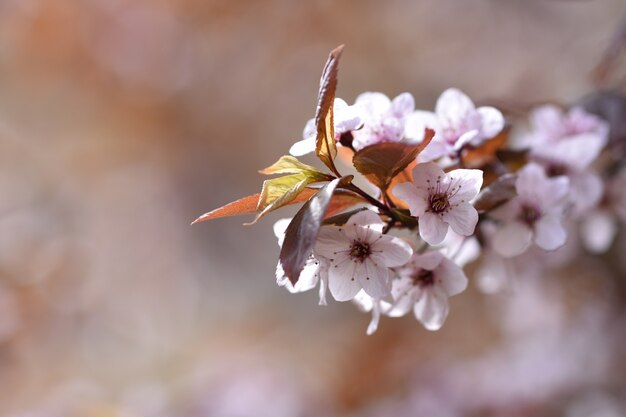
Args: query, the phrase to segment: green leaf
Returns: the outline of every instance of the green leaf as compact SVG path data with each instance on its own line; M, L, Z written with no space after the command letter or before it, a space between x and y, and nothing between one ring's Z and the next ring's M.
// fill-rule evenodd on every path
M316 155L332 172L336 173L337 171L333 161L337 153L336 145L334 135L334 119L333 108L336 91L339 59L340 59L344 45L340 45L331 52L323 70L320 82L320 87L316 112L315 121L317 129L316 146Z
M474 203L474 207L480 212L484 212L492 210L503 204L517 195L515 185L516 175L512 174L504 174L479 193Z
M328 178L329 180L335 178L321 172L314 167L303 163L293 156L286 155L283 156L276 162L269 167L259 171L262 174L268 175L279 174L286 174L309 173L313 176L317 175L320 178Z
M418 144L408 144L395 142L381 143L368 146L356 152L353 157L353 164L357 170L383 191L387 189L392 179L407 167L430 142L434 135L434 131L430 129L426 129L424 140Z
M352 176L334 179L320 189L318 193L308 200L293 218L286 230L285 237L280 254L279 258L286 275L293 284L295 285L304 266L313 249L315 242L336 188L341 184L351 181Z

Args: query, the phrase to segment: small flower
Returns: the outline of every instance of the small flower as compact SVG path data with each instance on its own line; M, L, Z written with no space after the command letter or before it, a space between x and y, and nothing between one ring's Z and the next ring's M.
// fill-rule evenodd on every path
M280 261L278 261L276 269L276 275L277 285L285 288L292 293L298 293L310 290L320 284L319 295L319 305L327 305L326 297L327 278L329 263L327 259L320 257L315 257L311 254L299 276L298 280L294 286L287 277ZM279 219L273 226L274 233L278 240L278 244L282 247L286 230L292 219Z
M342 135L346 133L359 128L363 123L359 110L356 106L350 106L343 100L339 98L335 98L333 108L334 132L335 140L339 141ZM303 133L303 139L293 144L289 151L292 156L301 156L315 151L316 147L317 129L315 123L315 119L309 119L306 124Z
M316 258L322 257L328 259L330 263L328 273L328 284L330 292L337 301L345 301L353 299L360 289L364 289L367 294L373 297L383 297L389 294L389 268L400 266L407 262L412 253L412 248L402 239L382 234L384 224L376 213L370 210L365 210L351 216L347 223L340 227L324 227L320 231L314 251Z
M517 196L492 212L490 216L502 222L502 226L494 233L492 245L495 250L504 256L511 257L523 253L533 242L543 249L548 250L555 250L564 244L566 240L566 233L561 222L567 200L569 189L569 181L567 177L563 176L548 178L541 166L534 163L530 163L519 171L516 183Z
M394 300L393 307L385 313L392 317L402 316L413 310L416 318L423 324L426 329L434 331L441 328L449 312L448 297L461 293L467 288L468 280L462 269L438 251L432 251L422 255L414 254L406 265L396 270L399 277L392 282L392 296Z
M446 173L436 164L432 162L417 164L413 171L413 182L399 184L391 191L395 196L405 201L408 205L412 215L418 217L419 231L421 238L429 244L434 245L440 244L444 239L448 231L448 225L457 233L464 236L470 236L474 231L478 218L478 212L469 202L479 193L483 179L481 170L473 169L459 169Z
M420 159L424 161L433 160L443 156L456 157L462 148L469 143L473 145L478 145L485 140L497 135L504 128L504 119L500 111L493 107L481 107L477 108L468 96L458 89L450 88L443 92L437 101L435 112L417 110L406 117L406 134L408 138L418 142L423 140L425 128L432 128L435 132L435 136L431 142L420 155Z
M366 92L358 96L355 102L354 106L358 108L363 120L363 127L353 132L353 140L352 144L355 150L359 150L367 146L379 143L390 142L400 142L405 136L405 117L412 112L415 106L413 96L408 93L403 93L391 100L384 94L377 92Z

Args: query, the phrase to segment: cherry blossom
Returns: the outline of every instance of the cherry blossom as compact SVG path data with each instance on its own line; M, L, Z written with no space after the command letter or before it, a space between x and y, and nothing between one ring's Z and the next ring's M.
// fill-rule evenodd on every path
M541 248L547 250L555 250L564 244L566 240L566 232L561 222L567 201L569 189L569 179L564 176L548 178L542 167L534 163L529 163L518 172L518 176L515 184L517 196L492 212L490 216L501 221L501 227L493 234L493 247L498 253L508 257L519 255L525 251L533 242Z
M502 113L494 107L476 107L469 97L459 90L454 88L449 88L443 92L437 101L434 114L433 112L419 110L412 113L406 117L406 134L409 139L419 142L423 140L425 128L432 128L435 132L435 136L431 142L420 155L420 160L426 161L436 159L443 156L456 157L466 144L478 145L485 140L497 135L504 128L504 119Z
M463 270L439 251L433 251L420 255L415 253L406 265L396 270L399 278L394 280L392 287L393 307L385 313L392 317L402 316L413 310L416 319L422 323L426 329L434 331L441 328L449 312L448 297L461 293L467 288L468 280Z
M334 134L336 140L339 141L342 135L346 133L359 128L363 122L359 112L360 109L355 106L350 106L343 100L339 98L335 98L333 106ZM301 156L315 151L316 145L317 129L315 123L315 119L310 119L307 122L303 131L303 139L293 144L289 151L292 156Z
M405 201L408 205L412 215L418 217L420 237L429 244L434 245L440 244L445 238L450 226L454 232L467 237L473 233L478 219L478 212L469 202L478 194L482 185L483 171L474 169L458 169L446 173L436 164L432 162L417 164L413 171L413 182L399 184L391 191L395 196Z
M599 201L603 193L603 183L601 179L590 167L605 146L608 140L608 126L606 122L578 107L571 108L567 113L552 105L544 105L532 111L531 118L531 131L522 141L530 150L530 156L532 160L541 164L550 176L565 175L570 178L570 199L572 203L572 215L577 216L595 206Z
M353 132L353 140L352 144L355 150L359 150L367 146L379 143L388 142L401 142L405 136L405 119L407 115L413 112L415 105L413 96L409 93L403 93L391 100L384 93L374 92L367 92L359 95L356 100L354 106L359 109L359 113L362 117L363 121L363 127Z
M314 257L312 253L307 260L303 269L295 285L291 283L285 273L280 260L278 261L276 269L276 278L278 286L285 287L290 293L298 293L307 291L316 287L319 283L320 287L319 292L319 305L326 305L327 273L329 264L328 260L322 257ZM274 225L273 230L278 242L281 247L284 240L285 232L292 219L287 218L278 220Z
M383 297L389 294L389 268L400 266L407 262L413 251L408 243L399 238L383 234L384 223L376 213L370 210L363 210L351 216L347 223L341 227L329 226L322 228L319 233L314 252L316 258L327 258L330 263L328 271L328 284L330 292L337 301L347 301L353 299L362 288L369 295L373 297Z

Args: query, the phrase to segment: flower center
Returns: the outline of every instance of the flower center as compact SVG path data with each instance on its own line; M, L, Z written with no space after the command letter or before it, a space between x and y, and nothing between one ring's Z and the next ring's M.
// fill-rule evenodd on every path
M446 211L450 206L447 193L439 193L430 196L429 201L431 209L433 212L438 214Z
M412 280L413 278L413 284L417 286L423 287L430 286L434 284L434 272L430 270L420 269L417 273L413 275Z
M519 217L520 220L525 223L529 226L533 226L536 221L540 219L541 213L537 208L531 205L523 205L520 212Z
M562 175L567 175L568 171L568 167L564 164L553 162L548 165L546 169L546 172L549 177L561 176Z
M353 241L350 250L350 257L353 259L362 263L371 253L370 245L368 243L359 241Z

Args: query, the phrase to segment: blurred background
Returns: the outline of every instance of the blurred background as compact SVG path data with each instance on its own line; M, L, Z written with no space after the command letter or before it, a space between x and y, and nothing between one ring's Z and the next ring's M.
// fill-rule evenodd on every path
M418 108L431 109L444 88L456 86L480 102L517 106L549 100L569 103L594 90L590 75L626 14L624 0L315 1L163 0L0 0L0 417L95 417L502 416L618 417L626 415L626 317L624 283L626 242L624 232L606 256L553 257L550 274L522 277L496 295L483 295L474 285L470 266L470 289L451 300L451 314L441 332L429 333L413 318L384 319L375 336L364 335L370 317L348 303L318 307L316 293L292 295L275 285L274 271L279 250L272 232L275 213L251 228L241 225L250 218L230 218L192 226L188 224L202 213L259 190L262 179L256 172L285 154L314 112L320 72L330 49L345 42L337 95L351 102L361 91L381 91L392 96L407 90L415 96Z

